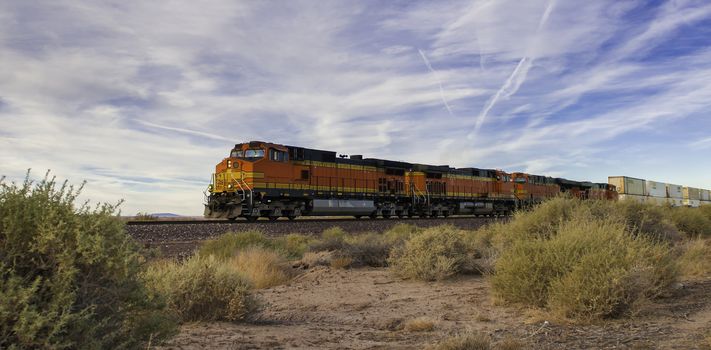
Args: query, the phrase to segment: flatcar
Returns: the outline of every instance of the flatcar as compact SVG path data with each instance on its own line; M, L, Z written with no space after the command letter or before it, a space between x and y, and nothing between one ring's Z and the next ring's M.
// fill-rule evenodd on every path
M532 205L565 191L581 198L609 199L616 193L612 185L581 182L522 173L507 173L501 170L472 168L455 168L445 165L429 165L363 157L359 155L339 156L335 152L256 141L236 144L227 157L217 164L205 196L205 217L235 219L242 217L252 221L264 216L273 221L281 217L292 219L301 216L310 216L399 217L446 217L450 215L507 215L518 208Z

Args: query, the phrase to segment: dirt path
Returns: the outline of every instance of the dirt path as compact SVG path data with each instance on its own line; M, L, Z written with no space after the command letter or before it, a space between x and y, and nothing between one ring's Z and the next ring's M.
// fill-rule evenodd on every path
M543 318L532 318L530 312L514 308L497 306L492 303L486 278L471 276L463 277L450 281L433 283L402 281L395 278L385 269L367 269L341 270L319 267L306 272L289 284L257 292L265 303L264 310L252 321L240 324L220 323L191 324L183 326L180 334L165 345L165 349L397 349L419 349L454 334L472 330L488 334L496 341L505 338L524 339L528 348L545 349L703 349L703 335L711 326L711 280L692 283L647 308L647 313L630 320L611 321L600 325L568 325L551 322L542 328ZM426 317L436 324L433 331L411 332L403 329L402 324L417 317Z

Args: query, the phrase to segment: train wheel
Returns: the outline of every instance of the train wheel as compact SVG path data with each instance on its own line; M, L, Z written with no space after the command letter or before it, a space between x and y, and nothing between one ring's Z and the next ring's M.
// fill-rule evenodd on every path
M376 219L377 218L377 214L375 213L371 214L368 216L372 219Z
M230 221L234 221L238 218L236 217L231 217L227 219Z
M256 216L247 216L246 218L248 222L256 222L258 219L258 217Z
M268 217L270 221L275 221L279 219L279 216L270 216Z
M355 219L359 219L363 216L359 215L355 215L355 217L354 215Z
M290 215L292 216L288 216L288 218L291 222L292 221L296 219L296 216Z
M384 219L388 219L392 216L389 214L384 214L382 215Z

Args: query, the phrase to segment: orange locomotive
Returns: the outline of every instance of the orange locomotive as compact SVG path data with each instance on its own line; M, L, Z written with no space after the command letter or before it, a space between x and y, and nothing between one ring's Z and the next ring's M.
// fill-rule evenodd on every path
M205 217L235 219L242 216L252 221L264 216L274 221L282 216L291 219L304 215L339 215L379 217L404 216L436 217L457 214L492 215L506 215L519 207L533 204L554 196L562 191L569 191L580 198L605 198L608 187L600 194L598 190L603 184L583 183L521 173L508 174L500 170L469 168L455 168L367 158L357 155L337 157L335 152L288 146L257 141L235 145L230 154L217 165L206 195Z

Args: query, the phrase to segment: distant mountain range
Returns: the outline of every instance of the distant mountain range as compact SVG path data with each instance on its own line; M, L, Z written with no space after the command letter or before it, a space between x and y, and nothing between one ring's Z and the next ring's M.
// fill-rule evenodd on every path
M181 215L179 215L171 213L153 213L149 215L155 217L181 217Z

